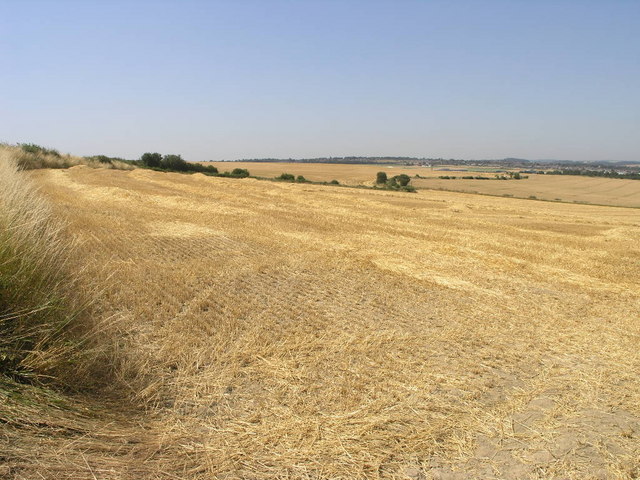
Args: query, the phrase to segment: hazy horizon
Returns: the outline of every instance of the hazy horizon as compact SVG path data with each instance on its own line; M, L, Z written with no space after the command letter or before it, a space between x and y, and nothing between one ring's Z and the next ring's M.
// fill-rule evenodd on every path
M261 158L305 158L355 156L400 156L425 158L488 159L514 158L586 161L640 161L640 56L640 3L629 1L454 2L386 1L161 2L141 1L83 2L0 1L0 50L3 68L0 72L0 142L32 142L80 155L102 154L136 159L145 151L176 153L191 161Z

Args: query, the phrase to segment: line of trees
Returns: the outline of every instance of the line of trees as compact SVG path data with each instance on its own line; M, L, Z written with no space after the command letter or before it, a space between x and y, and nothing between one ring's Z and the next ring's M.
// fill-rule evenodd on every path
M141 156L140 160L132 161L137 165L159 171L166 171L190 173L202 173L206 175L233 178L245 178L250 176L249 170L241 168L234 168L231 172L227 171L220 173L216 167L212 165L205 166L198 163L193 163L185 161L180 155L172 154L163 155L159 153L146 152Z
M440 179L464 179L487 180L507 180L511 179L518 180L530 178L528 176L522 175L518 172L507 172L506 171L507 175L497 175L497 173L494 177L478 176L474 176L470 175L466 176L454 176L446 175L437 177Z
M198 172L213 175L218 174L218 169L212 165L204 166L200 164L187 162L180 155L174 154L167 154L163 155L157 152L146 152L141 157L139 161L142 166L153 169L169 171L184 172Z
M574 175L596 177L600 177L624 179L640 180L640 172L620 172L613 170L596 170L574 169L564 169L560 170L555 170L543 172L548 175Z

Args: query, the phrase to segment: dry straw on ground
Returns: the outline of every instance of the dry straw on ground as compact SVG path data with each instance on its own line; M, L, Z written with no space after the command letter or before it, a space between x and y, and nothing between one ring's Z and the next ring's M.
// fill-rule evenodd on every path
M550 203L439 192L409 194L151 172L100 170L80 166L65 170L41 170L32 174L80 244L95 277L111 275L99 300L101 316L121 319L113 333L113 396L146 412L95 416L108 433L102 437L82 434L97 446L92 450L72 435L57 446L42 442L39 455L57 456L53 475L27 451L12 467L26 478L58 478L72 471L74 478L305 478L635 478L640 468L639 350L640 274L640 215L633 209Z

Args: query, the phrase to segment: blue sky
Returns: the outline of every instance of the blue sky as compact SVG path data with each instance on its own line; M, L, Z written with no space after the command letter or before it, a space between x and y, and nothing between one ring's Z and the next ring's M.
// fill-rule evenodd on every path
M146 151L182 154L187 160L362 155L392 155L455 158L554 158L580 160L640 160L640 1L632 1L362 1L64 1L0 0L0 141L32 142L81 155L98 154L136 158Z

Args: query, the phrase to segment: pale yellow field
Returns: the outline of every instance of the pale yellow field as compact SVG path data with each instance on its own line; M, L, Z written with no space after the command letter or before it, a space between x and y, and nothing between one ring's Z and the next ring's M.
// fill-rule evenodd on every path
M20 459L27 478L153 478L296 479L635 478L640 471L640 243L640 212L630 209L533 201L425 190L415 194L151 172L103 170L76 167L66 170L44 170L31 173L79 242L89 274L104 284L100 314L113 320L117 340L113 383L129 392L119 402L146 407L118 435L109 433L121 419L114 418L108 429L68 434L64 442L42 442L38 455L54 453L46 466L34 464L30 456ZM82 447L92 437L102 442L100 450ZM288 172L315 179L310 170L287 168ZM266 174L251 166L252 174Z
M426 167L407 166L337 164L273 162L200 162L204 165L214 165L220 172L233 170L235 168L244 168L249 170L252 175L266 177L276 177L283 173L290 173L297 176L302 175L307 179L313 181L330 181L335 179L346 185L371 185L375 182L377 172L384 171L390 176L405 173L412 176L418 174L423 176L432 175L442 175L446 173L433 171Z
M634 180L579 176L527 174L530 178L519 180L465 180L461 179L447 180L437 178L421 179L412 180L413 185L419 188L454 190L464 192L473 192L492 195L510 195L521 198L528 198L532 196L542 200L597 204L603 205L633 207L640 208L640 181ZM440 174L460 176L469 174L458 172L444 173ZM491 176L494 174L480 174L486 176Z
M302 175L310 181L328 181L335 179L347 185L372 185L378 171L385 171L389 177L403 173L413 176L417 175L428 178L412 178L412 184L417 188L435 189L502 196L506 195L527 199L533 196L541 200L571 202L613 206L640 207L640 181L580 176L562 176L527 174L530 178L519 180L467 180L459 178L446 180L437 178L441 176L478 176L495 177L493 172L475 172L431 170L429 167L368 165L268 163L254 162L204 162L203 165L213 164L221 171L229 171L235 168L247 168L253 176L275 177L283 173Z

